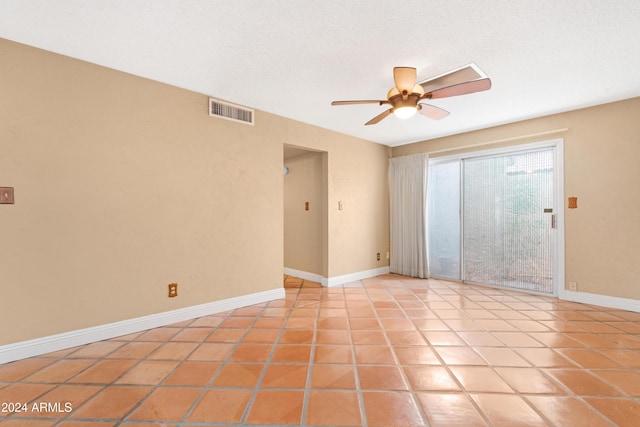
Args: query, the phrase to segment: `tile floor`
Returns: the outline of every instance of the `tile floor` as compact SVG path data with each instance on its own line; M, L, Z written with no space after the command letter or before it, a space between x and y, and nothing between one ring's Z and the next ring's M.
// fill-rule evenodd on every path
M288 275L284 275L284 287L287 288L319 288L323 286L320 283Z
M381 426L634 426L640 425L640 314L489 288L387 275L337 288L286 288L286 298L20 361L0 366L0 402L6 412L14 403L27 403L26 412L0 413L0 426L231 426L238 425Z

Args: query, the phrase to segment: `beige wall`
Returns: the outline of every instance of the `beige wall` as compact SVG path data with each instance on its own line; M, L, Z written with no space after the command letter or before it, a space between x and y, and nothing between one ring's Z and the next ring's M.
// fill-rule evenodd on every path
M289 168L289 174L284 177L284 267L326 277L323 267L324 252L327 248L324 244L323 219L327 213L327 208L323 202L323 168L323 153L313 152L287 160L283 163ZM305 210L305 202L309 202L309 211Z
M0 186L15 186L15 205L0 205L0 305L0 345L282 287L283 253L283 142L302 141L296 145L321 146L330 158L327 200L344 197L363 209L329 213L326 226L329 250L325 264L332 275L363 271L378 266L371 253L388 247L386 180L388 148L258 111L255 127L207 117L208 97L0 39ZM167 299L167 283L176 282L180 285L178 298ZM354 167L354 159L363 161Z
M640 97L628 100L569 112L444 138L393 148L393 157L422 152L431 152L435 156L453 153L455 148L487 142L505 140L567 128L567 131L517 139L512 141L480 146L456 151L468 151L506 145L544 140L560 137L564 138L564 195L578 197L578 209L567 209L565 200L565 282L577 282L578 291L623 298L640 299L640 287L637 283L640 276L640 194L636 187L640 179L640 156Z

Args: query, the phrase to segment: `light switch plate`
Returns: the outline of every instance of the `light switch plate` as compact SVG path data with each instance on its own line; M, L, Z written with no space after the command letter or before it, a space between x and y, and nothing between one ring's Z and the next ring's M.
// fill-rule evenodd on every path
M12 187L0 187L0 204L13 204L14 202L14 188Z

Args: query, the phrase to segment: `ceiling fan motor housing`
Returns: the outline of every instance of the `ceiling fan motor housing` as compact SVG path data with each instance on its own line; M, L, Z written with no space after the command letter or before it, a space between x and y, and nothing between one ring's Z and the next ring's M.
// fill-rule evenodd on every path
M421 95L417 93L410 93L404 100L402 94L395 95L389 98L389 102L392 106L394 110L400 108L410 107L417 108L418 101L420 100Z

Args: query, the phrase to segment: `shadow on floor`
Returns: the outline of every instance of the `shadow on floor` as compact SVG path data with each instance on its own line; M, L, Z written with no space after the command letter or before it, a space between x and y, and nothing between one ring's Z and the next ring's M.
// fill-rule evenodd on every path
M320 283L288 275L284 275L284 288L319 288L323 286Z

